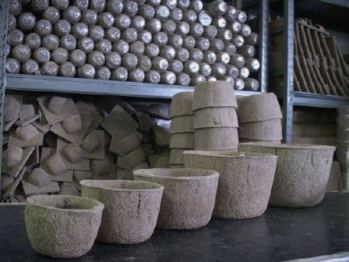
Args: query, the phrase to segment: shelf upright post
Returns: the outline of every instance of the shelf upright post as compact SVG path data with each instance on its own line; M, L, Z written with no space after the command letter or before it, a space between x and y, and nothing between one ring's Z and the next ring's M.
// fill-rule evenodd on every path
M259 73L260 88L262 93L267 92L268 74L268 58L269 30L269 25L268 21L269 17L269 0L260 0L259 3L259 60L261 64L260 68Z
M294 0L284 0L284 18L285 24L284 29L284 42L283 46L284 58L284 77L283 100L283 135L285 143L292 143L292 132L293 112L294 100L293 102L294 90Z
M6 79L6 59L7 41L8 25L9 5L9 1L5 0L6 1L0 1L0 142L1 146L0 155L0 185L1 183L2 157L3 127L3 108L5 95ZM0 200L1 198L1 187L0 189Z

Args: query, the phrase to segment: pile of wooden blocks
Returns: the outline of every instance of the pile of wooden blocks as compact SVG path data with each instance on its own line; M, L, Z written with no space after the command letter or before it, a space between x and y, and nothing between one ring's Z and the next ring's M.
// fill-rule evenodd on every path
M167 154L154 155L157 146L155 140L162 140L162 146L168 147L169 135L169 129L162 130L160 135L157 131L157 122L162 121L156 114L163 105L147 105L147 110L137 111L130 105L118 99L116 104L109 113L91 103L80 100L75 101L71 98L66 96L43 96L35 98L28 96L6 95L4 109L4 153L2 169L2 181L1 185L3 201L12 202L25 201L25 197L35 194L57 193L79 195L79 181L83 179L121 179L130 178L133 169L149 167L148 159L152 167L165 167L169 164ZM169 119L166 113L163 117ZM157 163L160 157L161 163Z
M337 45L335 37L333 36L320 25L314 25L310 20L304 19L298 19L295 24L295 38L294 83L294 90L299 91L327 95L349 96L349 67L348 63L340 52ZM284 19L277 19L271 22L271 31L276 32L271 39L270 54L270 65L272 80L276 84L276 88L280 93L283 82L279 72L283 65L283 31Z

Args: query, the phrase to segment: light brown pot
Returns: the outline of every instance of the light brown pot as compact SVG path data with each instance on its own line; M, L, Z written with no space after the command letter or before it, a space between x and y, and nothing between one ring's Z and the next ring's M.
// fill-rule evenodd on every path
M184 163L183 156L183 152L189 149L171 149L170 152L170 156L169 163L171 166L174 165L183 165Z
M105 209L103 213L102 223L98 235L97 240L108 243L127 244L134 244L143 242L149 239L153 234L159 214L162 195L164 188L162 185L140 181L112 180L84 180L80 182L83 196L98 200L105 204Z
M242 123L254 122L282 118L282 114L279 102L275 94L271 93L265 93L267 94L256 95L243 97L242 99L239 99L239 108L238 112L239 122Z
M73 196L57 196L40 195L28 197L25 212L25 224L28 237L33 248L39 253L48 256L59 258L68 258L79 257L87 253L92 247L96 238L101 222L104 205L96 200Z
M247 153L226 152L214 151L185 151L184 156L185 168L198 168L216 170L220 175L219 183L214 213L214 217L225 218L234 218L243 219L261 216L267 208L274 178L277 161L277 157L273 155L267 155Z
M257 122L241 123L240 128L239 137L243 138L259 140L281 140L282 138L282 124L281 119L270 119L272 120L268 120Z
M281 144L282 141L280 140L261 140L251 139L243 138L239 138L239 142L242 143L262 143L262 144L266 143L277 144Z
M221 108L205 108L195 111L194 118L194 128L197 129L203 128L220 127L235 127L235 128L239 127L237 113L235 108L231 107L225 107Z
M192 149L194 148L194 133L184 133L180 134L172 134L170 138L170 143L169 147L172 149L173 148Z
M172 118L171 123L171 127L170 132L171 134L188 133L192 133L194 132L193 121L193 117L192 115L190 116L181 116Z
M279 144L281 145L245 143L239 145L239 150L245 152L251 152L273 154L278 156L278 162L273 186L271 196L270 204L275 206L288 207L303 207L318 205L322 200L326 191L326 188L330 173L335 147L329 146L304 145L294 144Z
M217 172L211 170L193 169L187 169L181 168L179 169L146 169L134 171L134 176L136 180L144 180L161 184L165 187L163 198L161 205L160 213L157 227L164 229L194 229L202 227L208 224L212 216L217 190L219 175Z
M173 98L171 103L170 116L171 119L175 117L193 115L192 109L193 97L193 92L181 92L176 94Z
M193 99L193 110L194 112L199 109L213 107L231 107L238 108L233 84L225 81L216 81L214 82L202 82L198 84L195 88Z
M195 130L195 144L194 146L195 150L232 150L238 148L239 141L237 128L233 128L227 127L229 128L209 128L199 129Z

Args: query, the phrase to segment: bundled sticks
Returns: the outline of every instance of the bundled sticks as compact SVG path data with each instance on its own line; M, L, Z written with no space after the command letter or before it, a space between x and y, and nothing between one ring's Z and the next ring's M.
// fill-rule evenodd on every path
M259 82L251 77L251 73L259 70L259 61L255 58L258 35L252 32L247 22L247 14L222 0L217 0L205 5L202 0L188 1L131 1L112 0L68 1L63 0L49 1L25 1L13 0L11 4L9 23L7 73L36 74L97 79L187 85L195 85L203 81L225 80L234 83L236 89L259 90Z

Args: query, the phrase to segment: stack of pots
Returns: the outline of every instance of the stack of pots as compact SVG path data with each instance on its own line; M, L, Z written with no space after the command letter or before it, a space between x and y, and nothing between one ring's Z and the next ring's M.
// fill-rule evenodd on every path
M221 81L215 82L203 82L198 84L195 88L193 99L194 125L195 135L195 150L237 150L239 142L238 131L237 102L234 91L234 87L232 83Z
M343 187L347 190L349 190L348 176L349 154L348 156L349 148L349 107L342 107L337 109L338 116L337 119L337 145L336 155L341 165L343 174L344 183L345 187Z
M171 119L170 140L170 167L175 168L180 168L184 166L183 151L193 149L194 147L194 139L193 116L192 108L193 100L193 92L182 92L174 95L171 105L171 110L170 115Z
M281 143L282 137L282 112L277 97L272 93L267 93L265 94L243 97L238 100L239 109L238 114L239 118L240 130L239 136L241 142L262 142L278 144Z

